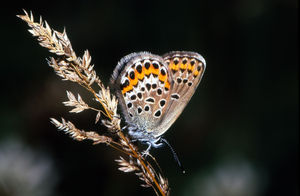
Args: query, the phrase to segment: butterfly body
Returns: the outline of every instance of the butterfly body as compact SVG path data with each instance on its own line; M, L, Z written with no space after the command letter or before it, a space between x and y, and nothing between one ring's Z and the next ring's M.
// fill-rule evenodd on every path
M134 139L143 142L148 143L150 147L157 147L161 146L160 138L169 128L179 116L191 98L200 82L204 72L206 64L204 58L196 52L178 52L174 51L161 56L155 55L148 52L133 53L128 55L121 59L114 71L111 80L112 85L116 92L121 108L124 117L126 122L129 135Z

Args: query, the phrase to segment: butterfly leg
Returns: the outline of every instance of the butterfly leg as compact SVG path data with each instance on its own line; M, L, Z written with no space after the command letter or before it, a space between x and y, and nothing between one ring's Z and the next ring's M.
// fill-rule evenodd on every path
M153 146L155 148L159 148L163 146L164 145L163 142L162 143L160 136L159 138L153 139L151 142L151 146Z
M163 143L162 143L160 138L152 138L150 139L150 138L144 141L148 146L146 150L142 152L142 155L145 156L149 155L149 154L151 147L158 148L163 146Z
M151 146L151 142L147 141L149 142L146 142L146 143L148 146L146 150L142 152L142 156L146 158L148 156L152 145Z

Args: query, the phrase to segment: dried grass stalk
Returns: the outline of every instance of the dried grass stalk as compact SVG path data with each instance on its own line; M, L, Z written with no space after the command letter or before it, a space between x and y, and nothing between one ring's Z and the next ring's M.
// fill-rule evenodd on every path
M48 65L53 68L56 74L64 80L75 82L89 91L93 97L102 107L102 109L92 108L84 101L78 93L77 97L72 92L67 91L68 101L62 102L66 106L73 107L70 113L79 113L88 109L97 112L95 121L96 123L100 120L107 127L107 131L117 137L112 137L104 135L100 135L94 131L86 131L76 128L73 123L62 118L60 122L54 118L50 118L51 122L60 130L62 130L74 139L78 141L86 140L92 140L94 144L104 143L113 148L118 150L126 155L127 159L121 157L115 161L119 164L119 170L125 173L134 172L143 183L142 187L152 187L156 194L164 196L169 194L169 188L167 179L158 170L159 166L155 169L141 154L140 150L136 146L132 144L131 139L125 136L120 126L121 120L120 116L117 112L118 101L116 97L110 93L110 89L104 86L94 69L94 65L91 64L91 57L87 49L82 57L78 57L74 51L65 29L62 33L50 28L49 24L40 17L39 22L34 22L34 18L31 11L29 15L24 9L24 15L16 15L27 23L30 28L28 31L36 38L41 46L46 48L57 57L48 58Z

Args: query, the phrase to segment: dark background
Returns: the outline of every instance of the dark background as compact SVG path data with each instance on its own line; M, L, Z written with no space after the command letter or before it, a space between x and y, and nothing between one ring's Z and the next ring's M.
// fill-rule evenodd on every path
M13 195L17 189L23 193L29 191L28 195L59 195L63 196L92 195L154 195L153 190L140 187L140 181L132 174L125 174L117 170L115 160L121 154L103 145L92 146L90 142L77 142L57 130L49 121L50 117L64 117L85 130L97 129L94 124L95 113L84 112L77 115L67 113L69 109L60 103L67 100L65 91L79 92L86 101L91 97L76 84L61 81L47 65L45 58L52 55L45 49L40 47L27 30L26 23L14 16L22 13L22 9L32 10L37 20L41 14L53 29L60 31L65 27L74 49L79 57L85 49L89 49L96 71L106 85L110 76L119 59L132 52L147 51L160 55L173 50L184 50L200 52L206 60L207 68L202 81L192 99L180 117L165 135L176 150L187 171L187 174L181 174L168 148L152 150L169 181L172 195L299 195L298 178L299 151L298 59L298 2L291 0L272 0L212 1L203 1L74 1L67 2L61 1L28 1L22 3L14 2L1 6L1 93L0 130L0 195Z

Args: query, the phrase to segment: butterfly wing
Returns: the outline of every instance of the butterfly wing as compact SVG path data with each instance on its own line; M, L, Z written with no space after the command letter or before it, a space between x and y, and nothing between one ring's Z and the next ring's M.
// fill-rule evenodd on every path
M115 69L111 79L112 86L114 87L121 106L122 112L124 115L126 121L129 126L134 126L140 130L145 131L149 133L153 133L161 123L161 119L166 112L168 103L171 98L170 90L174 87L169 69L162 57L146 52L142 52L140 53L133 53L124 57L119 63Z
M169 103L162 117L161 122L154 132L154 136L158 137L168 130L168 129L175 121L179 116L191 98L200 82L204 73L206 65L205 59L199 54L194 52L175 51L163 55L163 58L168 67L168 72L171 76L172 81L173 85L169 94L170 94L168 102Z

